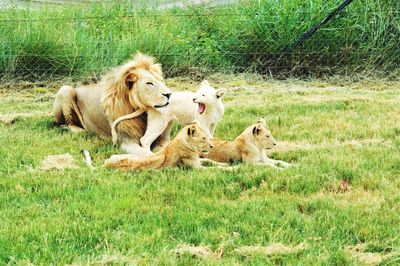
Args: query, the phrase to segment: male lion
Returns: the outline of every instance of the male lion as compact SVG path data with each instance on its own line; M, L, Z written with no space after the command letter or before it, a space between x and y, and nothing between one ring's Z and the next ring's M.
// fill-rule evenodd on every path
M169 98L172 92L164 85L162 73L161 65L155 62L154 58L140 53L137 53L132 60L120 66L115 68L103 77L99 84L95 84L74 88L70 86L65 86L61 87L56 96L53 108L53 112L55 116L56 123L60 125L66 125L72 132L89 131L93 131L100 135L111 136L111 126L114 120L124 115L137 111L140 116L134 119L124 121L118 124L118 142L123 150L129 153L139 155L147 155L148 151L139 146L139 140L143 136L146 129L146 115L142 114L148 109L161 109L169 104Z
M153 108L147 110L147 118L148 126L144 135L140 140L141 146L149 151L152 144L163 132L169 132L172 125L173 121L177 121L181 124L187 125L195 121L203 130L209 138L212 138L214 133L215 127L222 118L224 113L224 107L222 101L225 91L224 89L219 89L217 90L210 86L209 81L205 80L200 84L200 88L195 92L185 91L172 92L169 106L161 111ZM137 111L132 114L123 116L115 120L112 125L112 134L113 142L116 143L118 139L118 134L116 127L120 121L133 118L138 116Z
M235 140L231 141L212 140L214 147L210 152L204 155L204 157L218 162L229 163L229 162L240 161L249 164L270 166L276 168L280 165L283 167L287 167L291 164L280 160L269 159L265 151L273 148L277 144L270 132L266 127L264 119L260 119L258 122L245 129Z
M213 146L210 140L201 128L195 124L184 127L172 141L158 152L143 159L138 159L130 154L114 155L105 161L104 167L117 169L130 170L157 169L165 167L187 166L194 168L203 168L202 163L208 163L212 165L227 166L227 164L220 163L207 159L200 159L200 154L205 154L211 150ZM229 167L226 167L227 170L233 170Z

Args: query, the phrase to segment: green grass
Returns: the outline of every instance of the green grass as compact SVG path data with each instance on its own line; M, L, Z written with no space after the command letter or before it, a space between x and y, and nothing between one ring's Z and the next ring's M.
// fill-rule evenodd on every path
M213 84L227 88L228 92L225 99L226 115L215 131L218 138L231 139L260 117L265 117L273 134L278 141L277 149L270 156L291 162L295 166L283 171L260 167L241 166L239 170L232 172L211 169L203 171L176 169L167 169L160 171L124 172L102 169L103 159L122 151L113 147L110 140L88 133L75 135L54 126L51 117L35 116L0 126L0 264L38 264L103 263L108 260L118 264L129 263L179 265L202 264L267 264L336 265L359 264L345 250L346 246L367 243L367 252L384 254L400 251L400 200L398 191L400 187L400 141L399 82L375 82L353 83L308 81L264 81L247 77L229 77L211 78ZM0 114L51 112L53 90L41 88L24 89L0 90ZM278 242L293 246L305 242L309 247L298 254L248 257L237 255L234 250L239 246L258 245L265 246ZM45 172L38 170L41 161L49 154L62 154L67 152L72 154L81 166L77 169ZM187 255L178 257L171 253L180 243L209 247L214 251L223 246L223 258L198 259ZM97 169L91 171L84 165L80 151L83 147L89 149ZM181 79L170 79L166 82L172 89L181 88L195 89L194 84ZM400 261L399 255L384 259L383 264L394 265ZM350 189L344 192L337 189L344 179L350 183Z
M40 80L74 78L93 76L128 59L130 55L139 50L156 56L169 76L190 74L203 75L211 71L226 72L256 72L269 75L322 76L337 74L352 76L372 76L378 74L388 77L397 78L400 53L398 43L400 36L399 12L400 2L395 0L379 1L373 0L355 1L337 17L289 55L281 53L306 31L319 22L342 1L307 0L287 1L262 0L264 1L241 1L241 4L210 8L201 6L190 7L186 9L156 10L149 8L138 8L130 3L97 4L81 6L68 6L64 8L32 10L6 10L0 14L0 73L10 79Z

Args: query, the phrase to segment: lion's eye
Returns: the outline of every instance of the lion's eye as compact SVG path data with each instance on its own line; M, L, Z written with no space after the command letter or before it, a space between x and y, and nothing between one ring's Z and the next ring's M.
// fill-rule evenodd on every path
M153 86L154 84L152 82L148 82L145 84Z
M268 138L270 138L270 136L268 135L265 136Z
M202 94L203 97L205 97L205 94Z
M204 138L203 136L203 140L206 140L205 136Z

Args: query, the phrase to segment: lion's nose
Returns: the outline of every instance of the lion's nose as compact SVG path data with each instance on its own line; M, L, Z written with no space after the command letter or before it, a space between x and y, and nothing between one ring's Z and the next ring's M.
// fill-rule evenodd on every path
M273 143L274 146L276 146L276 143Z
M209 145L211 149L212 148L215 147L211 144Z
M170 98L171 94L172 93L166 93L161 95L165 96L168 100Z
M193 98L193 102L197 101L196 100L196 98Z

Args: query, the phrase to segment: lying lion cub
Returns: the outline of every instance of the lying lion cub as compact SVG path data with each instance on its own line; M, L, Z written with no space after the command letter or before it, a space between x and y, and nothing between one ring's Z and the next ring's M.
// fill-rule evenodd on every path
M165 167L186 166L197 168L203 168L202 163L208 163L212 165L227 166L227 164L220 163L207 159L200 159L199 154L205 154L213 148L213 145L202 129L195 124L193 124L183 128L173 140L168 145L158 152L142 159L138 159L130 154L114 155L105 161L104 167L128 170L156 169Z
M231 141L212 140L214 147L210 152L204 155L204 157L215 161L227 163L237 161L239 161L250 164L265 165L277 168L278 163L283 167L288 167L290 164L280 160L274 160L267 157L266 150L272 149L276 144L276 143L270 132L265 125L265 121L261 119L256 123L245 129L235 140Z

